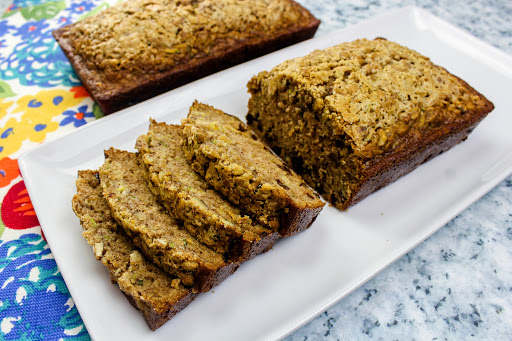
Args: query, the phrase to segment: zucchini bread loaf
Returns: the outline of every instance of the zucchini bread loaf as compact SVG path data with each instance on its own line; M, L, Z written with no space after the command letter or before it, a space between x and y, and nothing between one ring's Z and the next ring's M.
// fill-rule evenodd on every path
M229 260L241 262L249 259L269 249L278 238L278 234L272 230L259 224L212 189L204 179L191 168L186 159L182 147L182 126L162 124L152 120L147 134L140 136L137 141L136 146L145 168L150 189L160 200L172 217L182 222L189 233L201 242L226 256Z
M289 236L308 228L314 221L324 205L316 193L296 174L291 170L239 119L214 108L196 101L191 107L188 116L183 122L183 146L186 157L194 170L203 176L208 183L225 196L234 204L249 212L263 224L270 227L283 236Z
M190 287L199 292L206 292L226 278L238 268L239 263L225 262L222 254L214 251L199 242L172 218L150 190L144 175L144 168L136 154L111 148L105 152L105 161L99 171L103 193L112 212L112 216L148 257L169 273L177 276L185 286Z
M482 119L494 108L492 103L466 83L420 54L396 43L380 38L373 40L363 39L316 51L306 56L287 61L254 77L247 85L251 95L247 117L248 124L267 144L329 202L343 210L380 188L409 172L422 163L464 140Z
M106 114L113 112L209 74L309 38L313 36L320 22L303 7L291 0L129 0L120 3L95 15L54 31L54 35L84 85Z
M77 192L72 201L72 206L75 213L79 218L84 230L83 236L93 248L95 257L107 267L112 281L116 283L133 306L141 312L150 329L155 330L188 305L197 296L192 291L184 288L179 279L166 273L141 254L132 241L112 218L108 204L103 196L98 171L79 171L76 183Z

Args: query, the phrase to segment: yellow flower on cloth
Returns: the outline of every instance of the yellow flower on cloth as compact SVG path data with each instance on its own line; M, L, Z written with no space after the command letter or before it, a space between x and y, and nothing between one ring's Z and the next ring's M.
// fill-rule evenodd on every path
M10 109L12 105L3 107L3 102L0 102L0 119L9 115L4 127L0 132L0 157L5 157L11 155L20 149L24 141L29 141L37 143L43 142L46 138L48 133L55 131L62 125L61 115L68 116L71 109L81 104L88 95L86 92L64 90L60 89L44 90L40 91L34 95L27 95L20 98L16 101L14 109L10 113L6 112ZM77 113L77 118L84 120L84 114Z
M13 102L2 98L0 98L0 122L7 115L8 111L8 109L12 106Z

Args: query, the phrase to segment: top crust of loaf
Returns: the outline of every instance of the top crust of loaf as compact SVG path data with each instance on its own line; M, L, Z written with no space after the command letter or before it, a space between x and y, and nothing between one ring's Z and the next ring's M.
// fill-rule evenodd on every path
M97 14L54 31L54 35L88 90L106 113L113 112L134 102L141 101L190 81L313 36L320 22L303 7L291 0L134 0L120 3Z
M441 67L433 64L430 59L408 48L382 38L371 40L362 39L342 44L323 50L317 50L306 56L286 61L268 72L264 71L252 79L248 86L253 93L259 91L269 97L278 92L288 91L291 97L303 97L316 116L322 136L344 136L350 143L355 155L364 158L371 158L393 150L405 140L447 124L456 124L469 120L480 119L493 109L492 103L464 82Z

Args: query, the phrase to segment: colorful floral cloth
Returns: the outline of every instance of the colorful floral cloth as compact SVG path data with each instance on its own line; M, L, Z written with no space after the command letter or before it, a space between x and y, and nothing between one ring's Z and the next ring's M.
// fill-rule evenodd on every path
M81 126L103 115L80 82L67 59L51 34L53 30L112 5L114 1L107 2L98 0L73 1L15 0L0 19L0 233L0 340L91 340L61 275L42 232L18 168L17 159L20 154L44 141Z

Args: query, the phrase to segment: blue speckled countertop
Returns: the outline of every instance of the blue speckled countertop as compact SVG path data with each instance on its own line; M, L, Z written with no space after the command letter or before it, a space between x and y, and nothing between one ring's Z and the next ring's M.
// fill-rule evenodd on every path
M512 340L512 175L455 218L431 237L337 304L291 335L285 340L463 340L474 339L497 340ZM423 8L508 53L512 53L512 0L495 1L481 0L469 2L438 0L368 0L298 0L322 21L316 36L354 24L394 8L413 5Z

